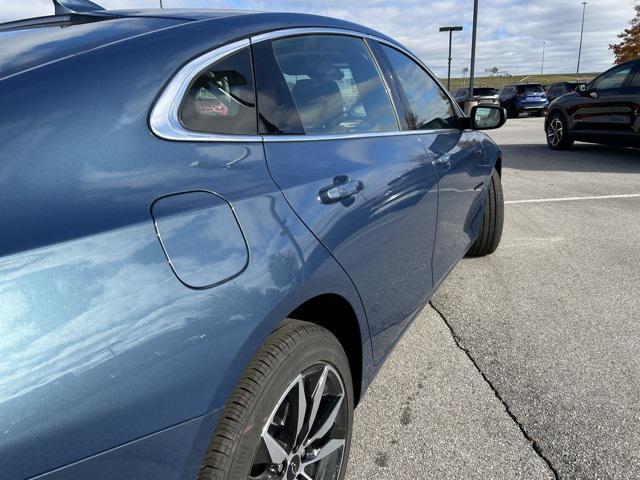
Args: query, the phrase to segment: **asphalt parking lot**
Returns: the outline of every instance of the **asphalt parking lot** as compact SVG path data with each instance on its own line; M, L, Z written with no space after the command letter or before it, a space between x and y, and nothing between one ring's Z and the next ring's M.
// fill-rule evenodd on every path
M492 257L462 260L407 332L356 411L354 439L347 479L548 479L617 479L640 478L640 219L640 152L578 143L571 152L553 152L546 147L541 118L515 119L491 135L504 150L503 179L505 198L505 229L500 247Z

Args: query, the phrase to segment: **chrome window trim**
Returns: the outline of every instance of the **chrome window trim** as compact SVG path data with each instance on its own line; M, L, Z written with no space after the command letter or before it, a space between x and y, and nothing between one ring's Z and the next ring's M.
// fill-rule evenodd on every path
M449 133L460 133L461 131L457 129L443 129L441 130L399 130L378 132L358 133L333 134L325 135L307 135L303 134L281 135L263 135L262 138L265 143L295 142L310 141L320 141L343 140L368 138L383 137L392 137L412 135L438 134Z
M150 128L155 135L163 139L177 141L188 141L211 142L225 141L242 142L259 142L263 139L258 135L218 134L199 132L186 129L179 120L179 109L185 94L191 83L200 73L213 64L234 53L250 46L250 39L244 39L223 46L199 56L182 67L168 84L156 102L151 112L149 119Z
M299 27L297 28L289 28L276 30L252 36L250 38L252 44L258 43L269 40L294 36L318 34L331 34L364 38L369 38L371 35L361 32L352 30L326 27Z
M386 137L404 135L434 134L461 131L456 129L438 130L402 130L399 121L398 111L385 78L381 71L377 59L365 40L365 44L380 75L398 123L398 130L379 132L353 133L322 135L261 135L217 134L193 131L185 128L179 120L179 109L187 89L197 75L218 61L250 45L273 39L312 34L333 34L373 40L394 48L406 54L422 67L446 93L453 105L457 106L450 95L428 68L413 54L401 45L377 36L353 30L321 27L303 27L282 29L253 36L222 46L197 57L182 67L169 82L152 108L149 118L150 129L158 138L174 141L201 142L282 142L323 141L345 139L356 139L372 137Z

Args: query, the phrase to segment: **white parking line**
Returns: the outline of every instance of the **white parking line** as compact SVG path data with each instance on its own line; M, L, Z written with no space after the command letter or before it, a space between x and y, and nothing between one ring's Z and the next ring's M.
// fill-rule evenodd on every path
M572 197L545 198L541 199L535 199L515 200L505 201L504 204L515 204L538 203L560 202L571 201L593 200L608 199L635 198L640 198L640 193L635 194L628 194L610 195L594 196Z

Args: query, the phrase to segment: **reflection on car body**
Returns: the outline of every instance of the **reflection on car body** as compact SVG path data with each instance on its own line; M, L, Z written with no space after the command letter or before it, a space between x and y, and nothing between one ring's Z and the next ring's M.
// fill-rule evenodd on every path
M0 101L6 114L0 124L0 186L7 208L0 209L0 300L3 306L0 352L0 477L44 480L150 478L156 480L270 478L344 479L355 405L412 319L463 256L491 254L498 246L502 229L501 151L480 129L498 128L506 121L503 109L481 105L467 117L426 67L398 42L363 26L319 16L208 10L105 10L86 0L59 1L63 14L0 25Z

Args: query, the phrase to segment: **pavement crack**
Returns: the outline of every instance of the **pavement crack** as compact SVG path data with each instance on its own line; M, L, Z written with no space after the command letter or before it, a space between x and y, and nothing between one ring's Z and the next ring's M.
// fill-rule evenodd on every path
M548 458L544 454L541 449L539 444L531 437L522 424L511 410L509 406L492 383L476 361L469 350L464 345L462 341L453 328L445 316L432 301L430 303L431 307L436 311L449 330L457 347L465 353L476 369L493 392L495 396L502 404L512 421L517 425L524 437L530 444L540 459L544 461L556 480L560 478L558 473Z

